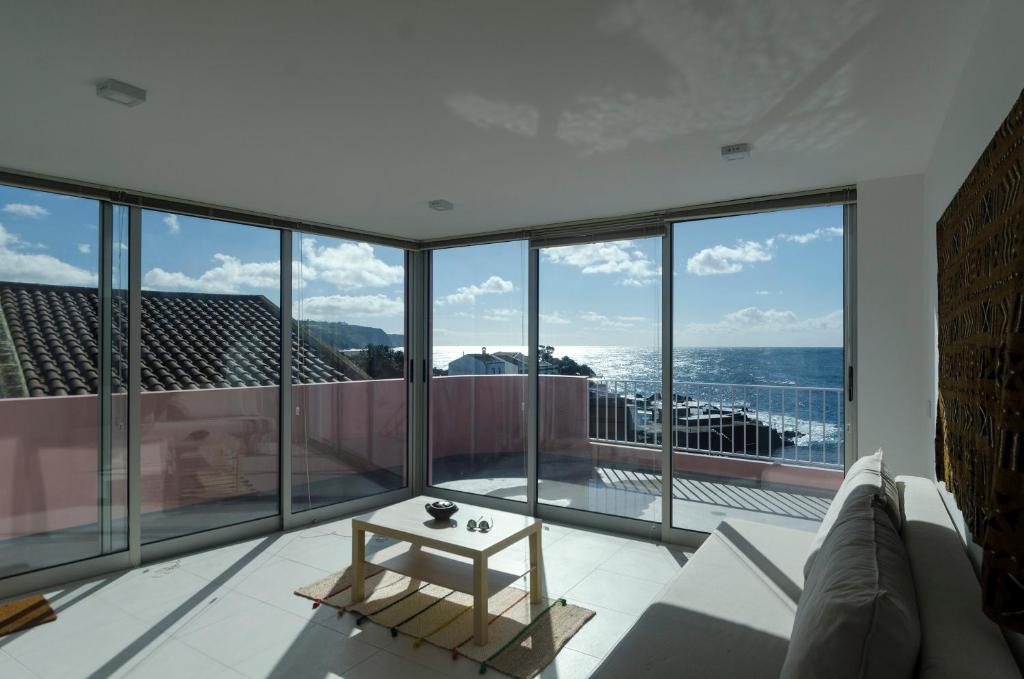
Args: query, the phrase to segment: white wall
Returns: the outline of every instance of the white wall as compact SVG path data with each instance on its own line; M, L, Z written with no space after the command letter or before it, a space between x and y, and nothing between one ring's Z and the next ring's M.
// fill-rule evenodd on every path
M924 174L860 182L858 186L857 301L858 455L869 454L879 447L885 448L887 461L896 473L910 473L934 478L934 404L937 391L936 278L935 224L1024 87L1024 40L1020 40L1020 29L1024 24L1024 3L1019 0L991 0L985 11L975 44L966 61Z
M980 27L977 39L965 65L939 134L925 176L923 242L929 253L935 253L935 225L1024 88L1024 42L1021 38L1021 29L1024 25L1024 3L1019 0L992 0ZM931 333L928 345L930 370L928 389L934 399L937 392L937 337L935 325L937 298L937 280L936 259L933 254L926 262L925 289L930 307Z
M929 403L930 367L924 350L931 336L927 318L927 299L924 281L925 261L930 254L922 245L924 178L921 174L858 183L857 251L856 255L857 331L856 383L859 457L881 448L885 449L887 465L897 474L932 475Z

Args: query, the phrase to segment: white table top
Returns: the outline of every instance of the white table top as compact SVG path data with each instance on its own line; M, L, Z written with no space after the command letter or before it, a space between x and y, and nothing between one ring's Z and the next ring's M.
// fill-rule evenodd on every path
M465 556L490 555L525 537L532 532L541 530L541 520L533 517L457 503L460 509L448 523L437 522L425 511L425 505L438 499L427 496L419 496L353 518L353 528L384 535ZM466 530L466 523L470 518L479 521L481 517L492 523L492 527L487 533Z

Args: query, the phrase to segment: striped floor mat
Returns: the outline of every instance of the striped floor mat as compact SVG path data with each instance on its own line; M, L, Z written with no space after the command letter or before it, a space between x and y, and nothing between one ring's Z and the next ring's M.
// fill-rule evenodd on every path
M560 599L542 599L540 603L531 604L527 592L512 586L491 595L488 604L490 619L487 645L477 646L473 642L472 596L368 565L366 580L367 599L355 605L351 605L349 568L294 591L298 595L312 600L314 606L327 605L360 617L358 623L368 620L389 628L395 637L400 633L412 638L412 645L419 647L423 641L453 652L453 659L464 657L480 664L481 672L491 669L522 679L531 679L547 666L561 649L596 612L570 604Z

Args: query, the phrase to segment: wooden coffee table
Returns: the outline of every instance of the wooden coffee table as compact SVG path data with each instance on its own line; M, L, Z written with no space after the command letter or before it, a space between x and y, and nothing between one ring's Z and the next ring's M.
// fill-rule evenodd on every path
M508 586L523 575L490 568L487 561L490 556L523 539L528 539L530 560L529 587L531 602L538 603L541 599L542 566L541 519L462 504L449 522L436 522L425 512L425 505L436 498L419 496L414 498L353 518L352 567L351 601L355 603L365 599L365 565L369 563L420 580L473 595L474 640L477 645L487 644L488 602L490 594ZM381 561L366 561L365 536L367 531L411 543L413 548L397 556ZM489 532L467 531L466 521L482 517L494 522ZM462 560L419 549L424 547L458 556Z

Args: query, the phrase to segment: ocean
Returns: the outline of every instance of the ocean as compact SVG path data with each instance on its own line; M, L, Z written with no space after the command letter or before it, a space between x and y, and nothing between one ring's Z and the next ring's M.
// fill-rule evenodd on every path
M749 386L728 388L684 385L686 396L729 406L757 409L762 421L770 407L775 417L784 412L782 428L800 432L796 453L800 458L807 454L810 461L836 463L842 460L844 402L841 392L844 386L843 349L838 347L687 347L673 349L673 381L677 383L701 383ZM555 346L555 355L586 364L615 391L651 393L660 392L661 369L661 350L633 346ZM450 361L466 353L480 352L481 347L457 346L434 346L434 366L445 369ZM487 351L523 351L524 347L487 347ZM751 388L762 386L784 387L772 390ZM823 392L819 389L840 390Z
M778 347L749 348L745 347L697 348L699 347L673 349L673 381L720 383L750 385L770 385L833 388L843 388L843 349L839 347L808 348ZM661 352L656 349L610 346L555 346L555 356L568 356L578 362L588 364L600 378L658 382L661 378ZM466 353L480 352L480 347L458 346L434 346L434 366L446 369L449 362ZM524 347L488 347L488 351L523 351Z

